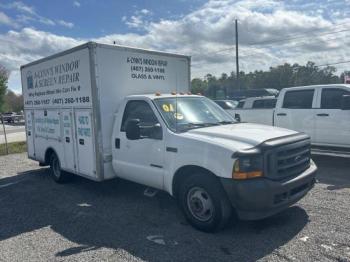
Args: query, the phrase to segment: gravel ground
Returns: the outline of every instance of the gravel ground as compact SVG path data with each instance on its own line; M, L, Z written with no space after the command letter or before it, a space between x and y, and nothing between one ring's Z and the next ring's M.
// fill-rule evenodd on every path
M70 184L60 185L56 184L49 178L47 168L40 168L36 162L26 159L26 153L0 157L0 261L162 261L327 261L350 261L350 160L324 157L314 158L319 167L318 183L312 191L298 203L280 214L264 220L255 222L237 221L225 230L215 234L207 234L195 230L186 223L173 200L166 193L159 193L153 198L143 196L144 187L126 181L116 180L99 183L76 177Z

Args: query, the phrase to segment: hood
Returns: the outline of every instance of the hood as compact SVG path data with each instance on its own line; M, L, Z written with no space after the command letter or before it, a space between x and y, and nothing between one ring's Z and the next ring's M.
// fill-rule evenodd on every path
M250 147L255 146L267 140L294 134L297 134L298 132L282 128L264 125L248 123L237 123L235 124L223 125L189 130L186 134L194 138L209 140L217 142L229 146L232 142L234 143L245 144L245 147Z

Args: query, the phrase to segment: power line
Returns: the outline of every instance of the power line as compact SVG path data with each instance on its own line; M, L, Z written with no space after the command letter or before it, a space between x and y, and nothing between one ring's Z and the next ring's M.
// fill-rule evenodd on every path
M292 40L300 39L318 36L322 36L327 35L340 33L350 31L350 29L343 29L341 30L328 32L319 34L306 35L301 35L294 37L285 38L266 41L256 42L249 43L247 44L248 46L261 45L270 45L276 43L284 42ZM232 50L236 48L234 47L228 47L230 48L220 49L216 51L210 52L208 53L213 54L214 54ZM308 31L303 33L304 34L311 33L315 31ZM342 23L335 26L336 27L344 24L346 23Z
M315 66L320 67L326 66L335 65L341 64L350 63L350 60L346 61L340 61L332 63L323 64L319 65L315 65Z
M249 50L244 53L248 52L252 52L256 54L249 54L240 56L240 58L244 58L261 55L262 55L268 52L266 52L258 50ZM336 37L335 37L324 39L324 41L330 41L342 38L348 36L338 36ZM297 45L294 45L293 48L299 47L306 46L310 44L310 42L306 43L301 43ZM195 66L199 66L208 62L204 61L202 62L201 62L193 64ZM231 51L234 49L232 48L229 49L225 51ZM325 51L316 51L316 53L321 52L327 52ZM310 41L317 40L318 42L318 39L314 39ZM294 57L298 57L299 55L298 56L294 56Z
M319 34L315 35L315 34L307 36L303 36L293 37L282 39L278 39L268 42L270 41L265 41L253 43L247 44L251 46L254 45L269 45L274 43L283 42L291 40L307 38L312 37L318 36L322 36L326 35L333 34L350 31L350 29L345 29L343 30L337 31L325 33L323 34Z

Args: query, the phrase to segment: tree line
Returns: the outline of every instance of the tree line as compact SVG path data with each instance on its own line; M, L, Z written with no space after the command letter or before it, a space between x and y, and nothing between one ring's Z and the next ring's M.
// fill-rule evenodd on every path
M258 70L252 72L246 73L242 71L239 72L239 81L237 81L236 73L231 71L230 75L223 73L219 78L208 73L203 79L197 78L192 79L191 84L191 93L201 93L214 98L225 98L216 96L231 93L228 91L243 89L262 89L271 88L279 90L287 87L311 85L322 84L329 84L344 83L344 75L350 72L345 72L340 75L336 75L336 68L332 66L320 67L316 66L314 62L307 62L306 65L292 64L287 63L274 67L270 67L268 71Z
M0 65L0 112L19 112L23 110L23 96L17 94L12 91L7 89L7 85L9 74L8 70L3 66Z

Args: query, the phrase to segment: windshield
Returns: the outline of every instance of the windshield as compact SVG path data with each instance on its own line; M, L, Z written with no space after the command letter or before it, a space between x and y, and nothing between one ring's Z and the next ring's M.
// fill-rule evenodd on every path
M169 98L158 98L154 100L157 107L169 128L176 132L182 132L190 129L211 126L218 125L235 123L235 119L227 113L215 103L207 98L203 97L173 97Z

